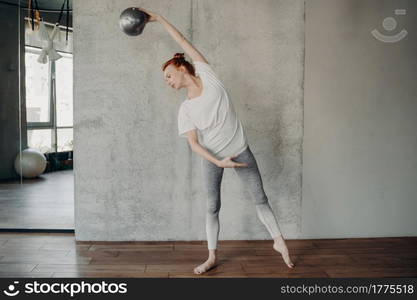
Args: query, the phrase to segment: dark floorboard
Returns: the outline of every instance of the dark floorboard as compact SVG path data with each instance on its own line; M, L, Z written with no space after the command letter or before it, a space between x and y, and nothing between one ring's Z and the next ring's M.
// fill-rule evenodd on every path
M207 258L207 243L198 241L186 242L76 242L72 233L0 233L0 277L259 277L295 278L350 277L417 277L417 237L325 239L295 240L286 240L295 269L289 269L284 263L278 253L273 250L271 241L220 241L218 252L220 265L203 275L193 275L193 268Z
M0 229L74 229L74 185L73 170L66 170L42 174L39 178L31 179L24 179L21 184L20 180L0 182Z

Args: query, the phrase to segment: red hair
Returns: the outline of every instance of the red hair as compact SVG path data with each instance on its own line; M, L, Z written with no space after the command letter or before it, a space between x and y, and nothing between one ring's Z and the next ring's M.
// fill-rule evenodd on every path
M164 63L162 67L162 71L163 71L171 64L173 64L177 69L181 66L184 66L188 73L194 76L195 76L195 69L193 65L184 58L184 53L176 53L173 58Z

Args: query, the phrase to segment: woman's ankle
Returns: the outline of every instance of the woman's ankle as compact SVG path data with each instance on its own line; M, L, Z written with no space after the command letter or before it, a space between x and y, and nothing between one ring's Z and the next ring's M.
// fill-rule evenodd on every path
M209 252L208 260L210 260L215 261L217 258L217 249L210 249Z
M280 243L284 242L283 236L281 235L279 235L273 238L275 244L276 243Z

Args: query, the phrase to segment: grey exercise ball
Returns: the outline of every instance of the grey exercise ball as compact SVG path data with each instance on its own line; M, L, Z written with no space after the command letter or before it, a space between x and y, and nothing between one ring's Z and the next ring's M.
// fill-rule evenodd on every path
M35 149L29 148L24 150L17 155L15 159L14 166L17 173L25 178L33 178L37 177L45 171L47 163L46 164L46 159L43 153Z
M139 8L131 7L126 9L121 13L119 21L120 28L128 35L132 36L136 36L142 33L145 26L148 21L150 16L146 13L142 11Z

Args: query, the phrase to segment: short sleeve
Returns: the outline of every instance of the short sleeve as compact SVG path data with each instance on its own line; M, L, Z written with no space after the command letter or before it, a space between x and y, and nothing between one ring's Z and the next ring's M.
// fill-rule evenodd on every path
M178 113L178 133L180 137L182 137L186 138L187 137L186 132L190 131L191 130L196 129L196 127L192 121L189 117L184 108L184 106L181 106Z
M200 73L199 74L203 72L204 73L209 74L214 77L217 77L216 74L210 65L204 62L200 61L194 61L194 65L196 73Z

